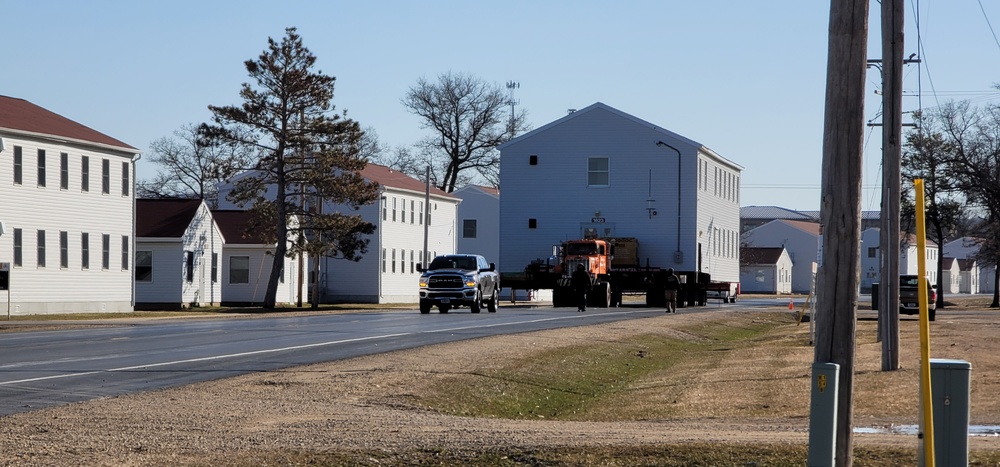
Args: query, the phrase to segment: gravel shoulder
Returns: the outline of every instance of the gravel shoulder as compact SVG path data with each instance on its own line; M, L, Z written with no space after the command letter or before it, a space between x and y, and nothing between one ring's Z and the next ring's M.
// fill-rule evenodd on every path
M809 366L812 358L811 346L790 347L785 354L751 358L780 359L785 372L764 385L752 367L746 374L707 379L698 390L761 397L757 390L747 391L747 386L763 386L764 397L795 399L776 405L772 416L741 417L700 409L711 416L688 415L675 418L608 422L580 422L470 418L445 415L419 404L419 393L440 378L487 369L550 348L595 340L623 340L653 331L675 337L684 334L677 329L704 319L704 313L681 313L600 325L487 338L225 379L154 392L103 399L0 418L0 463L7 465L141 465L218 464L283 450L313 451L346 450L397 452L430 448L472 453L484 446L513 446L524 448L572 446L643 445L718 441L736 443L807 443L808 435ZM1000 403L983 403L1000 389L1000 344L996 343L995 311L953 319L938 314L936 356L974 361L973 423L1000 423ZM901 383L909 392L915 375L913 321L902 325L901 354L905 369L890 376L901 381L885 389L885 377L879 377L879 347L867 334L874 324L859 321L856 424L868 426L916 423L914 397L900 394L899 414L887 413L878 398L891 397ZM855 445L916 446L916 436L873 434L855 435ZM972 449L1000 450L1000 439L972 438ZM800 340L808 328L805 324L794 331ZM711 311L720 314L740 311Z

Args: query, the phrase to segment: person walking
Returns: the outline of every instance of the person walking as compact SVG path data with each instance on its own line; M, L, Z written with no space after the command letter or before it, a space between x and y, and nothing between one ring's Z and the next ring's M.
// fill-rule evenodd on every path
M587 292L589 291L591 284L590 276L584 268L583 264L578 264L576 269L571 276L570 286L576 295L578 307L578 312L586 312Z
M680 288L680 282L679 278L674 272L673 268L668 268L665 284L665 297L667 304L667 313L676 313L677 299L678 292Z

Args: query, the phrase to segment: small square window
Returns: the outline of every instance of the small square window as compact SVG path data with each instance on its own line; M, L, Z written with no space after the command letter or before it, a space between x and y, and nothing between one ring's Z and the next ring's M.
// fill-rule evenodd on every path
M477 219L463 219L463 238L477 238Z
M528 221L528 227L531 229L533 229L537 228L537 220L533 218L530 218Z
M538 156L536 155L530 155L529 158L529 165L537 165L538 163Z

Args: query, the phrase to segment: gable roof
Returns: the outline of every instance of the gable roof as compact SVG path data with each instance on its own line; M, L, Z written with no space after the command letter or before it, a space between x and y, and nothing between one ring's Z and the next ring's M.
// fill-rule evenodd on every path
M459 189L455 190L452 194L457 196L461 198L460 194L469 191L475 191L491 196L495 198L499 198L499 189L493 187L489 187L480 185L476 185L467 185Z
M740 215L741 219L785 219L792 220L815 221L819 219L806 213L777 206L746 206L740 208Z
M651 129L659 133L665 138L680 142L693 147L742 171L743 167L721 156L704 145L700 143L614 108L601 102L597 102L582 109L570 111L567 115L536 129L523 134L497 146L498 151L510 145L515 144L535 136L552 128L595 111L606 111L640 125Z
M785 249L782 247L740 247L740 265L773 265L777 263Z
M134 147L34 104L26 100L4 96L0 96L0 130L7 130L28 135L39 135L111 147L129 152L139 152Z
M967 259L963 258L957 259L959 266L960 271L969 271L973 269L977 264L976 260L972 258Z
M243 210L211 210L213 217L223 237L224 242L228 244L270 244L264 241L258 230L248 233L246 231L247 226L251 218L251 212Z
M360 173L365 179L383 186L424 193L427 188L425 183L401 172L392 169L386 166L370 163L368 163L365 168ZM453 195L431 185L430 190L430 194L440 197L458 199Z
M942 257L942 267L944 270L948 270L953 269L956 263L955 258L951 257Z
M180 238L190 225L199 208L204 202L200 199L136 199L136 237L143 237Z

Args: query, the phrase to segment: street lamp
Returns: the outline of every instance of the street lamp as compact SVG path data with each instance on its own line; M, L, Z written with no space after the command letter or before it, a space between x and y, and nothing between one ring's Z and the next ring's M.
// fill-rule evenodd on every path
M677 247L674 260L679 264L683 262L683 253L680 246L681 224L681 192L681 152L673 146L661 140L656 142L656 146L667 147L673 150L677 153L677 226Z

